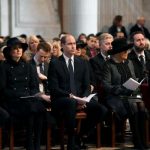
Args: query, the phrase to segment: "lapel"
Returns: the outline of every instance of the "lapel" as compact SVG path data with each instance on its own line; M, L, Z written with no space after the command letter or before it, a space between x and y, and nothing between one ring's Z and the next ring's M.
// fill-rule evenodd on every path
M44 65L44 73L47 77L48 72L48 68L49 64L45 62Z
M136 62L141 66L141 63L138 58L135 52L134 51L133 49L129 55L131 56L129 58L130 60L134 60Z
M150 52L147 50L144 51L145 55L145 58L146 62L150 61Z
M81 65L79 62L77 57L74 57L74 77L76 81L76 78L80 71L79 70L79 69Z
M105 60L101 53L100 52L97 56L100 62L105 62Z
M128 60L127 59L128 66L130 71L133 78L136 79L135 72L134 71L134 67L132 61Z
M61 64L60 68L62 65L62 69L63 69L65 74L68 76L69 76L69 72L64 58L62 54L59 58Z
M36 66L35 60L32 58L31 61L32 64Z

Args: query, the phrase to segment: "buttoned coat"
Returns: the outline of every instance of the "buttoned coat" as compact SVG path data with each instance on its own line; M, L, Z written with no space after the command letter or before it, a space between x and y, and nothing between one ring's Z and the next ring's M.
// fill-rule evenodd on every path
M16 97L16 99L20 97L25 96L33 95L39 92L37 76L36 72L33 69L31 65L21 60L17 63L11 60L10 60L8 61L3 62L4 75L3 79L4 83L4 94L6 98L10 100L13 99L15 100Z
M3 81L3 85L2 89L6 104L6 109L11 113L19 115L25 114L27 113L43 111L44 109L44 107L40 101L35 101L30 100L33 98L26 99L22 99L19 97L31 96L39 92L39 88L38 84L37 74L32 67L31 64L27 63L22 60L19 60L19 62L16 62L12 60L7 60L2 63L1 68L3 72L3 78L2 76Z

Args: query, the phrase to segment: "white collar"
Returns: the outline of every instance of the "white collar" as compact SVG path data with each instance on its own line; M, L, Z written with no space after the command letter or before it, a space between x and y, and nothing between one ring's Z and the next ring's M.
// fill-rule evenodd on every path
M33 58L35 62L35 63L37 67L40 63L37 61L36 56L36 54Z
M144 59L145 57L144 49L141 53L138 53L135 49L134 47L134 50L138 58L142 55Z
M105 55L101 52L101 54L105 61L108 56L110 59L110 55L107 56Z

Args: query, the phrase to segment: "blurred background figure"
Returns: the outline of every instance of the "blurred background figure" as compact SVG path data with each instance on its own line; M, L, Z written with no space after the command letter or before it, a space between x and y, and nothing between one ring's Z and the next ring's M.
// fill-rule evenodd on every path
M18 37L19 39L22 43L27 43L27 35L26 34L22 34Z
M80 40L84 42L85 44L87 41L87 39L86 34L82 33L78 36L78 40Z
M5 38L3 37L5 36L0 36L0 44L3 43Z
M28 44L29 48L28 49L25 53L26 56L27 54L28 58L29 59L31 60L35 54L37 50L37 47L40 42L38 38L37 39L36 35L31 35L28 39Z
M145 41L146 43L145 48L146 50L150 50L150 40L146 38L145 37Z
M93 34L89 34L87 37L87 45L86 52L89 58L92 58L96 56L98 52L97 53L96 45L97 37Z
M89 58L86 54L86 48L87 44L80 40L79 39L76 43L76 48L75 55L80 57L86 60L89 60Z
M123 32L125 37L127 38L127 33L125 28L122 23L123 21L123 17L120 15L118 15L114 17L112 26L111 26L108 31L114 38L117 32Z
M60 39L58 37L54 37L52 40L52 42L56 42L54 41L59 42L60 42Z
M148 30L145 26L145 18L142 16L141 16L137 18L136 24L132 27L131 27L130 31L130 35L135 32L139 31L143 32L146 38L150 39L150 34Z
M41 42L45 42L46 40L40 35L36 35L36 36L39 40Z
M0 62L4 61L5 59L3 52L3 49L7 46L0 45Z
M115 37L115 39L120 38L124 38L125 36L123 32L116 32L114 39Z
M52 44L52 52L51 50L52 56L57 57L61 56L62 54L61 48L60 41L54 41Z

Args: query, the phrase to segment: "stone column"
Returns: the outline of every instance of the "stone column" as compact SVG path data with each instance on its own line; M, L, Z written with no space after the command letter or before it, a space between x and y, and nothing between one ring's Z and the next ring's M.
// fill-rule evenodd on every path
M0 35L5 36L10 35L9 27L10 23L9 12L9 1L7 0L0 0Z
M77 37L80 33L90 34L91 33L97 33L97 0L64 0L63 3L63 31L68 32L72 34Z

